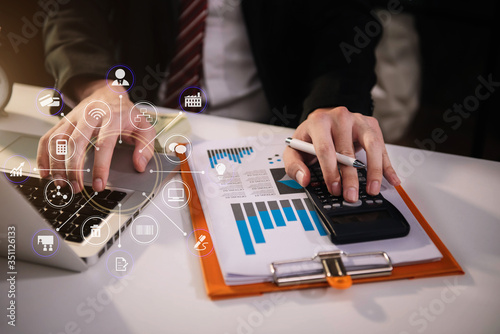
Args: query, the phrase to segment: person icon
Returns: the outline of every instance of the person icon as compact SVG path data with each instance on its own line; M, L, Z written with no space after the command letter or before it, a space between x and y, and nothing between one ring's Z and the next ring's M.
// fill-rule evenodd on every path
M116 80L115 80L112 82L112 86L129 86L129 82L125 79L124 78L126 73L125 72L123 69L120 68L116 70L115 73Z

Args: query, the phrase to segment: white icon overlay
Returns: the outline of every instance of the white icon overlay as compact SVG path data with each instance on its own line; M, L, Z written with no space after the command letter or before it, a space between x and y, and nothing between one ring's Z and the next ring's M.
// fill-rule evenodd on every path
M185 192L183 188L169 188L168 191L168 202L180 202L185 200Z
M42 114L46 116L53 116L58 114L62 111L64 104L63 98L60 92L54 88L44 88L38 93L35 99L35 106L38 111Z
M48 94L39 98L38 101L41 107L59 107L60 105L60 97L54 96L51 95L53 94Z
M56 254L59 248L59 244L60 240L58 236L55 231L47 229L41 229L34 234L32 238L32 249L34 253L41 257L45 258L50 257Z
M129 118L132 125L137 129L141 131L146 131L154 127L158 121L158 112L156 108L152 103L145 101L141 101L134 104L134 105L129 112Z
M116 81L115 79L112 83L112 86L127 86L131 85L129 83L125 78L124 80L126 73L124 69L119 68L117 69L116 69L115 73Z
M140 114L137 114L135 118L133 119L138 123L140 123L144 118L147 122L152 123L153 121L153 120L152 116L147 113L147 109L145 108L140 108Z
M54 240L54 236L52 235L39 235L37 238L37 242L38 244L43 246L42 252L52 252L53 250Z
M59 155L66 155L68 151L68 141L65 139L60 139L56 140L56 154Z
M127 271L127 267L129 264L124 257L119 256L115 258L115 270L119 272L125 272Z
M17 168L13 168L10 172L10 177L22 177L23 175L23 169L22 169L25 163L26 162L21 162L19 166Z
M188 95L184 96L184 106L185 108L194 107L198 108L202 107L202 99L200 91L199 93L198 91L197 95Z
M72 201L74 197L74 191L72 186L70 182L64 179L53 179L47 183L44 189L44 196L47 203L51 206L57 209L61 209L69 205ZM62 183L65 186L61 186Z
M131 225L130 230L132 238L137 242L141 244L148 244L156 240L159 234L159 225L153 217L146 215L142 215L135 218Z
M98 120L106 116L106 112L103 109L99 108L94 108L88 112L88 115L97 120Z
M106 102L99 100L93 100L88 103L85 107L83 117L87 125L92 128L97 129L103 128L109 124L110 124L113 115L110 106Z
M203 251L207 249L206 244L207 246L208 242L204 242L205 238L206 240L206 235L202 234L198 239L198 240L194 246L193 248L198 251Z
M169 182L164 186L162 190L162 194L163 202L169 207L175 209L179 209L185 207L191 199L191 192L188 185L184 182L179 180L174 180Z
M113 276L120 279L130 274L133 270L134 264L134 260L131 254L124 250L115 250L108 255L106 263L106 267L109 273Z
M215 166L215 170L216 169L218 175L218 179L221 180L223 179L225 171L226 171L226 166L222 163L220 163Z
M101 227L99 225L95 224L91 226L91 237L101 238Z

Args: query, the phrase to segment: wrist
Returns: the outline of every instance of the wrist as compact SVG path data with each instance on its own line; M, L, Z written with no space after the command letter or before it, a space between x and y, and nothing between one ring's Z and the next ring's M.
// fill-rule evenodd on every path
M75 104L75 105L92 95L98 91L108 89L107 84L108 84L106 79L99 79L83 77L76 77L69 81L65 90L65 94L69 100ZM117 90L123 87L116 87ZM125 88L122 92L126 93Z

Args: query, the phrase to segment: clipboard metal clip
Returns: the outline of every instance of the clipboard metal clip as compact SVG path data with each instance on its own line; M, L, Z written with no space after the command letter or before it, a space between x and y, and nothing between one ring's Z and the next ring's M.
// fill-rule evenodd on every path
M369 252L350 254L337 250L337 251L318 252L314 257L306 259L275 262L271 263L271 270L273 277L273 282L279 286L285 286L326 282L332 287L339 289L345 289L351 287L353 279L372 277L387 276L391 274L393 269L392 263L386 252Z

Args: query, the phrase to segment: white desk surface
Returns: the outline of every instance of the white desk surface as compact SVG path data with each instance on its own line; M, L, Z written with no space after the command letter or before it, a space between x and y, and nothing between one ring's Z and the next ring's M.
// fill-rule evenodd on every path
M206 296L199 260L187 251L184 238L175 227L163 219L159 238L150 246L141 246L132 241L128 232L123 235L122 248L132 253L135 260L134 269L127 279L119 281L107 272L103 260L84 273L74 273L27 263L18 263L17 328L7 326L5 302L1 302L0 333L7 333L288 333L500 333L500 202L495 194L500 188L500 163L437 153L424 157L423 151L388 145L389 152L397 170L404 176L403 187L466 272L465 276L453 276L356 285L347 290L339 291L329 288L294 291L213 302ZM264 125L206 116L189 114L194 140L228 138L260 134L263 139L272 134L284 137L293 130L273 128ZM0 119L0 128L42 134L52 125L34 109L34 101L39 88L16 84L13 98L7 108L10 117ZM188 211L168 211L161 202L157 202L169 216L186 230L192 230ZM7 284L4 278L0 283L0 300L6 300ZM162 218L152 205L144 212ZM405 161L419 164L412 173ZM0 267L6 269L6 260L1 258Z

